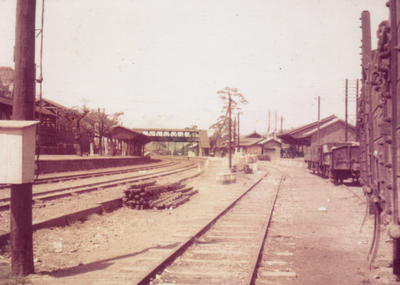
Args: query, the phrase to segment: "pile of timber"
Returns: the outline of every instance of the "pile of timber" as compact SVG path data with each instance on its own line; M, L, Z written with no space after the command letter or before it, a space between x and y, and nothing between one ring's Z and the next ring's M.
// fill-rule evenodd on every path
M175 208L189 201L190 197L199 192L192 187L188 187L180 182L162 185L155 185L155 182L151 184L137 184L131 185L128 189L124 190L123 204L132 209L162 209Z

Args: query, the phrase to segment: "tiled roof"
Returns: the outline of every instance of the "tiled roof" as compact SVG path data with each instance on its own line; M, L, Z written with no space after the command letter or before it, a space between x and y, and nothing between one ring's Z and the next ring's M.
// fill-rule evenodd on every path
M267 138L262 140L263 141L258 142L258 144L262 144L262 145L267 143L271 141L274 141L280 144L282 144L282 143L279 139L272 137L271 138Z
M263 137L259 138L254 138L242 137L244 138L240 138L240 146L249 146L257 144L261 141L265 139Z
M324 123L319 125L319 130L325 129L326 128L338 122L342 122L344 124L346 123L342 120L338 118L335 118L335 119ZM318 132L318 125L317 127L310 130L301 134L301 137L308 137ZM356 128L352 125L348 124L349 128L354 129Z
M332 115L327 117L320 120L319 122L317 121L311 123L289 131L279 134L278 137L279 138L286 142L293 143L302 144L306 144L306 145L310 143L311 136L320 130L339 122L346 123L335 115ZM347 125L354 130L355 127L349 124Z
M277 136L280 137L289 135L292 136L298 135L302 133L306 132L315 128L318 127L318 121L316 121L311 123L282 133ZM325 118L321 119L320 118L319 125L324 124L335 119L338 119L337 116L333 115L331 115Z

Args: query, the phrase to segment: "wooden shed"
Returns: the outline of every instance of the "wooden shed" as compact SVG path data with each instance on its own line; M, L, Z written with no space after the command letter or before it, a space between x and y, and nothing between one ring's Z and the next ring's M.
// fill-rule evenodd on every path
M239 141L239 147L241 152L248 154L254 154L258 155L262 154L262 146L257 143L261 142L266 138L261 135L254 131L254 132L248 135L241 137Z
M276 160L281 158L281 146L282 144L280 140L276 138L272 137L271 138L267 138L257 143L261 148L262 153L260 154L267 155L268 155L271 160Z

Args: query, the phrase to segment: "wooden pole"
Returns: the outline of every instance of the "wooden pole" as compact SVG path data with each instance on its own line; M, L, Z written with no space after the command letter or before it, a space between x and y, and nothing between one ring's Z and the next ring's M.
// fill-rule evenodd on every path
M359 116L360 108L359 103L360 105L359 94L359 79L357 79L356 82L356 141L360 141L360 133L359 127L360 129L359 122Z
M228 143L229 151L229 169L231 169L232 165L232 151L231 147L232 147L231 143L232 137L232 130L231 113L231 95L230 90L228 94L229 98L229 131L229 145Z
M348 79L346 79L345 82L345 140L347 143L348 139Z
M239 151L240 145L240 112L238 112L238 117L237 132L237 145Z
M320 96L318 96L318 125L317 129L318 145L320 145Z
M237 130L237 118L235 117L233 124L233 136L232 140L233 142L233 146L235 146L237 139L236 140Z
M15 67L14 90L12 120L34 120L35 82L35 20L36 0L17 0L16 18L15 47L14 53ZM32 183L26 183L24 184L15 184L11 185L11 211L10 222L11 262L11 272L15 275L27 275L34 272L33 255L32 220Z

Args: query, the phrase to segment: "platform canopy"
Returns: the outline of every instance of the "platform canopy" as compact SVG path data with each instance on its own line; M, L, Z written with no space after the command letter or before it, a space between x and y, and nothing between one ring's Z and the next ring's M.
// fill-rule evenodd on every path
M151 141L149 137L139 132L120 126L116 126L112 127L110 132L113 138L115 138L123 140L134 140L139 143L144 144L145 144Z
M316 121L306 125L284 132L277 135L277 137L281 139L284 143L296 145L310 145L311 140L311 136L319 130L317 129L321 129L327 126L340 120L336 115L332 115L317 121Z

